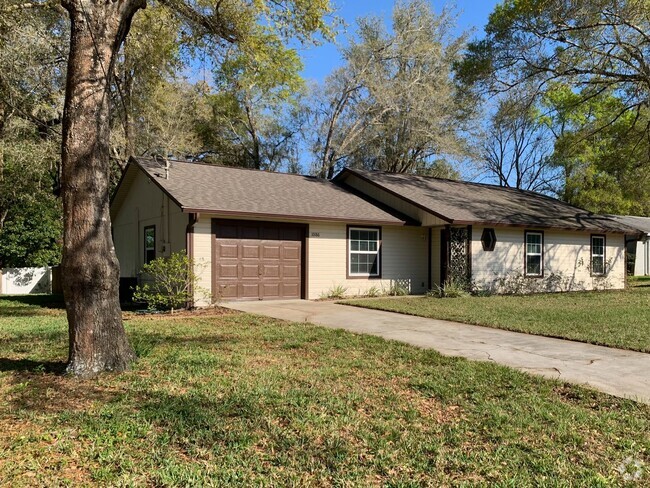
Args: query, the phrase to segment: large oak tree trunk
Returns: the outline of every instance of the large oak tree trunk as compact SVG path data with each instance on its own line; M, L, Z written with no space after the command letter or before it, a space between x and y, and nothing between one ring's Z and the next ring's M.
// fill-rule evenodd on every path
M109 209L109 93L110 79L116 55L128 31L134 13L145 6L145 0L62 0L62 4L69 11L71 22L71 35L63 125L62 164L62 181L61 190L64 214L64 238L62 268L64 294L69 325L69 356L67 372L81 376L92 376L103 371L124 371L136 357L128 342L122 322L119 301L119 266L112 242Z

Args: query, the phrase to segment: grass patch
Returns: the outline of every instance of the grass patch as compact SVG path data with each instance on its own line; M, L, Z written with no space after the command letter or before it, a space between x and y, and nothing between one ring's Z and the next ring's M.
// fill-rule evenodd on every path
M389 486L491 485L504 486L598 486L621 485L638 471L639 483L650 481L650 407L581 388L526 375L498 365L444 357L435 352L369 336L241 314L172 318L137 317L126 321L129 336L140 357L133 370L120 376L106 375L92 381L58 376L66 356L67 331L64 312L18 301L0 300L0 486L129 485ZM31 314L13 314L10 310L22 307Z
M346 300L340 303L419 316L460 322L545 336L562 338L608 346L645 352L650 352L650 279L632 279L630 289L614 291L580 292L518 296L506 296L442 298L416 297L381 299Z

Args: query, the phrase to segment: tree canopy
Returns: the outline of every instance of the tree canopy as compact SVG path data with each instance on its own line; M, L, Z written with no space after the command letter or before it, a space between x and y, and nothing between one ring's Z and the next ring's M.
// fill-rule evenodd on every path
M488 102L496 97L510 97L524 86L529 88L539 123L551 130L544 138L554 146L549 162L562 172L563 181L558 193L561 198L593 211L609 213L631 213L650 215L648 206L650 163L650 4L647 0L606 0L584 1L554 0L507 0L495 8L485 29L485 38L471 42L463 59L456 67L458 78L474 92L486 95Z
M345 66L335 71L327 80L312 110L316 131L312 148L317 161L315 171L323 176L330 175L334 168L343 164L395 172L419 172L447 176L453 173L444 159L447 155L457 156L464 153L463 131L471 113L470 105L465 103L454 81L452 67L460 58L466 37L455 37L452 33L455 23L454 15L447 9L437 16L429 3L423 0L397 2L394 8L390 30L380 19L372 16L358 20L356 34L342 51Z

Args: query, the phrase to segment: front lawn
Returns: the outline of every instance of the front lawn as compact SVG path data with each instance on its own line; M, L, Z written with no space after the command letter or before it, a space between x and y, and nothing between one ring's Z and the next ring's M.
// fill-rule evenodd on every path
M432 318L447 320L591 343L645 352L650 352L650 278L632 279L630 289L623 291L588 292L577 292L557 294L540 294L525 296L505 296L445 298L409 297L347 300L340 303Z
M21 300L0 298L0 486L120 485L147 486L370 486L475 485L518 486L610 486L636 480L636 487L650 482L650 407L581 388L534 377L487 362L472 362L369 336L241 314L190 317L128 317L127 329L140 358L132 371L121 375L105 375L93 381L60 377L66 355L67 334L64 311Z

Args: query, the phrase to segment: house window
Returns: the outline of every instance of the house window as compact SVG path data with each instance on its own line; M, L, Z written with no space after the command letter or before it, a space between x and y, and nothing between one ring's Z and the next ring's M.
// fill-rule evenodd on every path
M497 241L495 232L493 228L484 228L482 233L481 240L482 246L484 251L494 251L495 247Z
M543 276L543 232L531 232L527 231L525 234L525 276L538 277Z
M352 227L348 229L349 255L349 276L370 277L378 277L380 274L380 228L356 228Z
M605 236L601 235L591 235L591 275L605 275L605 249L606 245L605 240Z
M156 258L155 243L156 242L155 235L155 226L149 226L144 228L144 263L147 264L154 260Z

